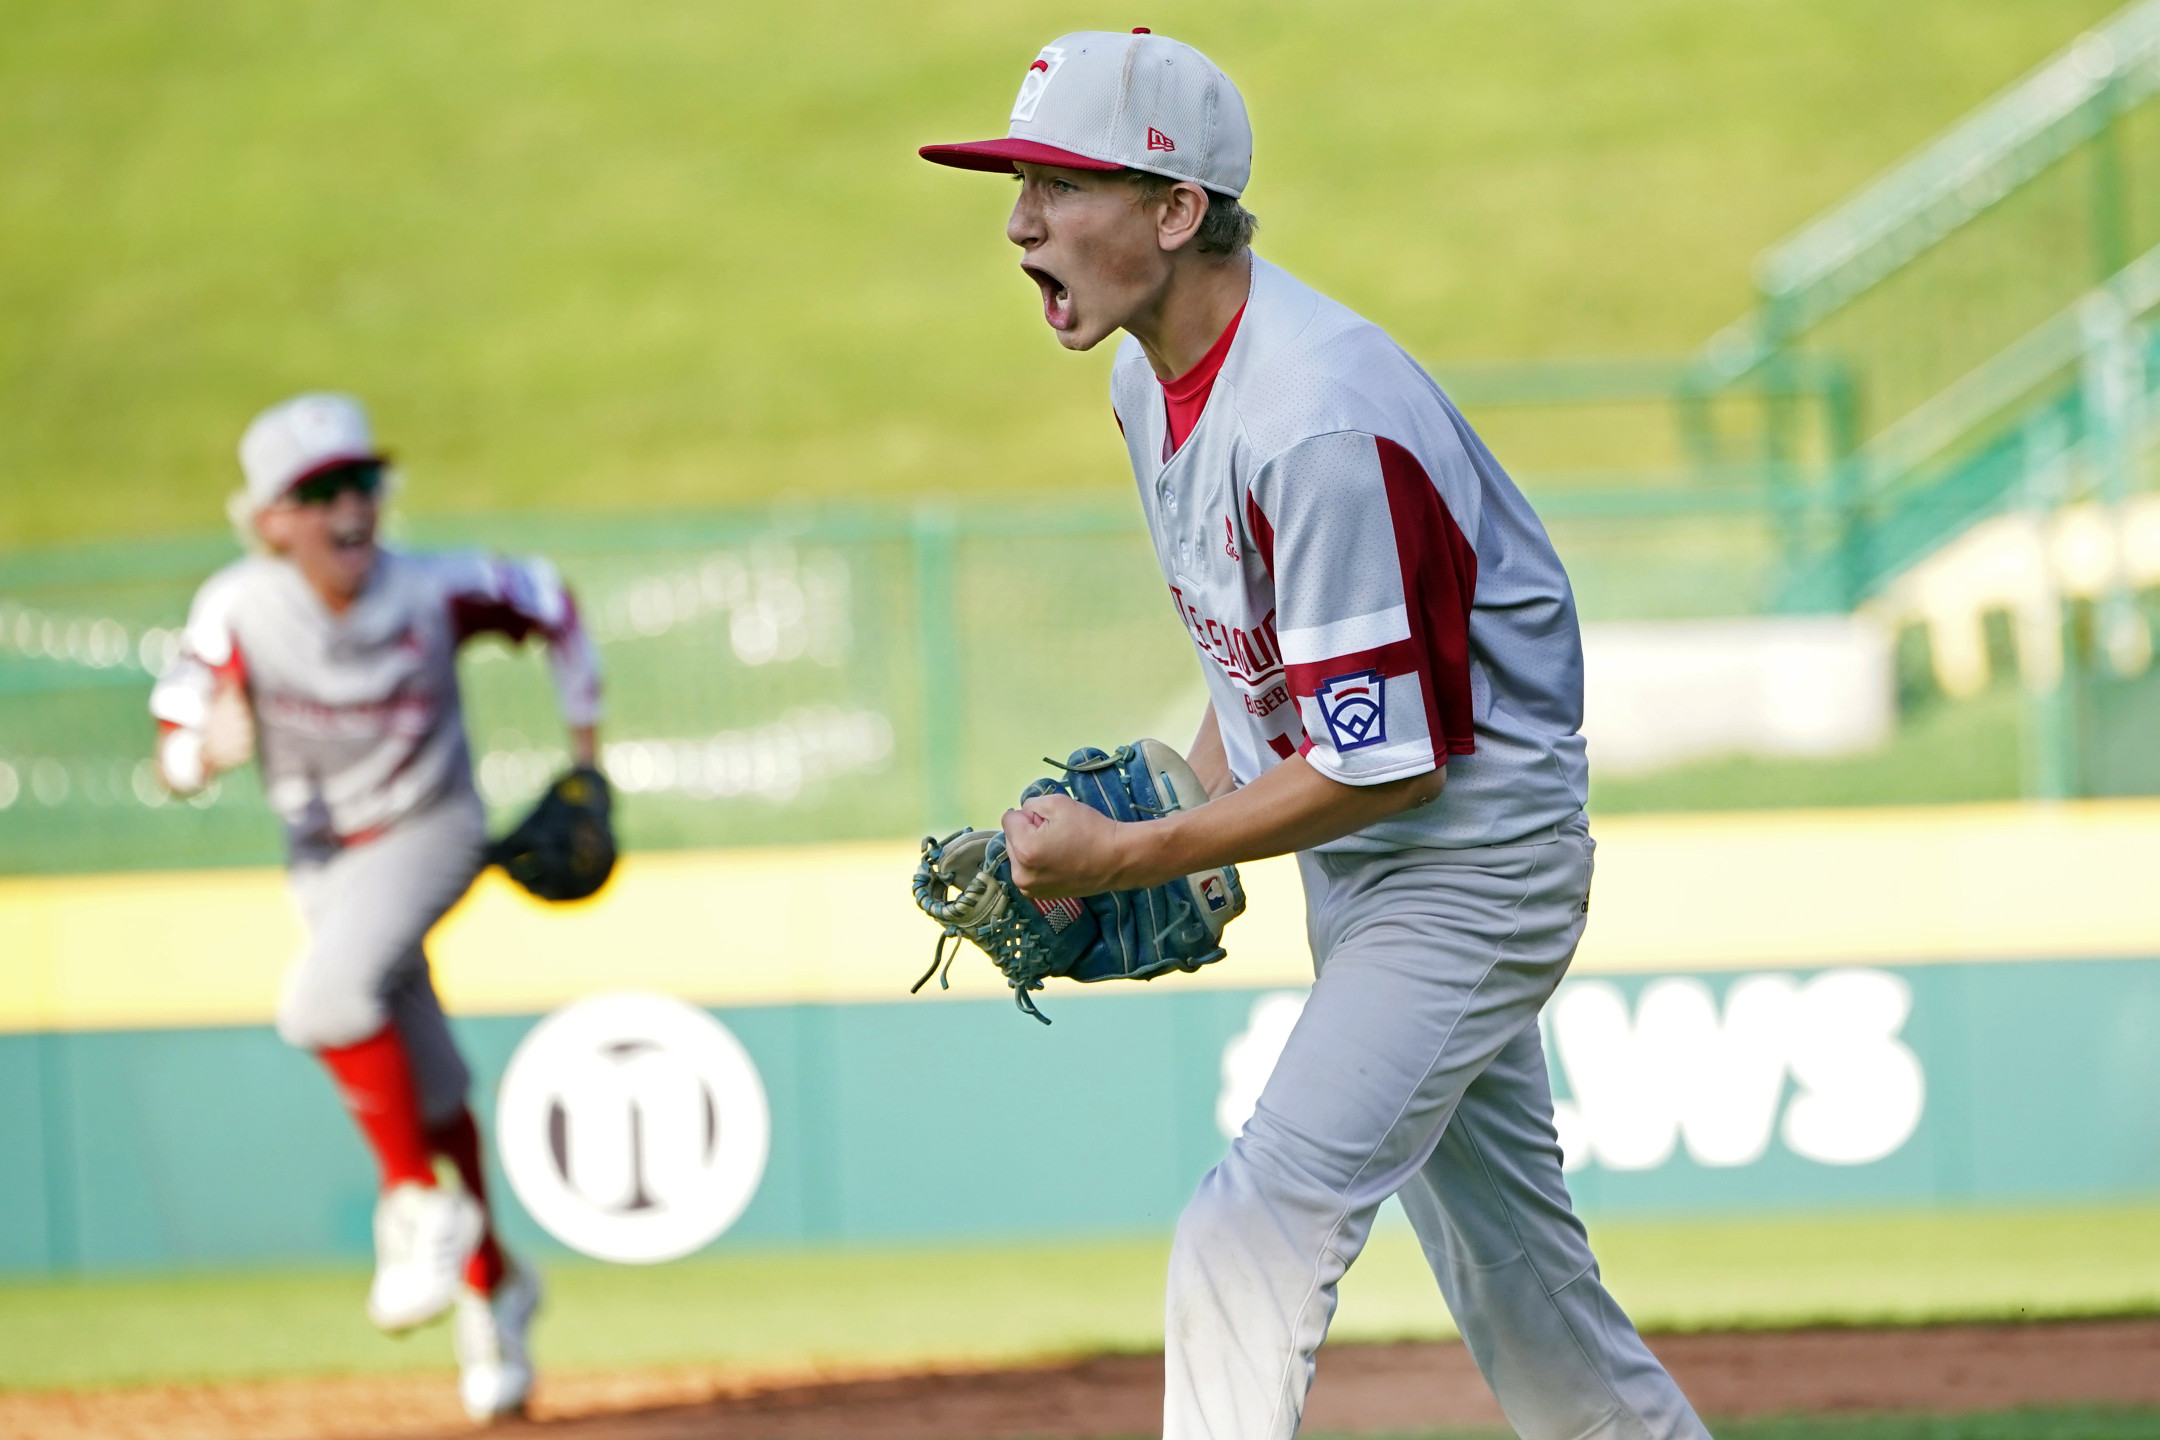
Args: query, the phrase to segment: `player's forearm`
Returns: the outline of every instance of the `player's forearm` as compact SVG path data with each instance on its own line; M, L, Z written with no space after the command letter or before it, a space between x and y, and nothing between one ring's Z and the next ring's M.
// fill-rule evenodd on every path
M572 765L584 768L597 768L599 751L596 725L586 724L568 726L568 737Z
M1152 821L1120 826L1119 835L1126 857L1115 889L1142 888L1195 872L1302 850L1340 838L1437 798L1446 783L1444 767L1415 777L1369 786L1353 786L1330 779L1299 755L1280 764L1253 782L1197 808Z
M1235 789L1235 780L1230 770L1216 712L1211 702L1206 708L1200 726L1187 756L1188 761L1211 800L1218 800Z

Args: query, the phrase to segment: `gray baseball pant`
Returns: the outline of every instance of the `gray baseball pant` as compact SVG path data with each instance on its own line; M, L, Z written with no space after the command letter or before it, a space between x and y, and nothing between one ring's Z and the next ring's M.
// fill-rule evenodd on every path
M1564 1185L1537 1015L1565 972L1585 924L1594 846L1580 820L1532 843L1451 851L1430 849L1383 855L1300 855L1317 981L1249 1123L1181 1215L1171 1256L1166 1317L1166 1440L1287 1440L1296 1432L1341 1277L1363 1247L1379 1205L1398 1192L1467 1345L1515 1430L1527 1440L1669 1440L1708 1433L1606 1290Z
M424 1124L434 1128L455 1119L464 1106L470 1078L436 995L423 945L426 935L466 892L480 868L486 839L484 815L477 797L468 790L454 793L401 820L374 839L341 848L307 848L295 851L288 879L309 931L308 947L289 973L277 1013L277 1031L288 1044L311 1052L359 1043L394 1022L409 1059Z

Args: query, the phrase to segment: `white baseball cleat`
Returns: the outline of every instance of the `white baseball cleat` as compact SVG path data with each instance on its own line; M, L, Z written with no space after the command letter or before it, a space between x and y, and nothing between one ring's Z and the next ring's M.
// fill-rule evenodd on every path
M527 1340L530 1324L543 1298L537 1272L506 1254L504 1276L490 1297L468 1287L458 1295L454 1327L454 1344L460 1367L460 1396L468 1416L481 1424L523 1413L534 1381Z
M463 1287L463 1270L482 1237L484 1222L479 1205L461 1189L403 1183L382 1194L373 1217L377 1265L367 1304L369 1319L378 1327L393 1334L428 1323L449 1309Z

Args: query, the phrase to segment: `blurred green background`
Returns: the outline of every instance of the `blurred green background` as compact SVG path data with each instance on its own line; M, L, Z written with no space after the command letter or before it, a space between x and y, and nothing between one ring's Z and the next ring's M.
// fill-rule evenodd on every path
M603 622L614 739L721 746L735 764L797 763L836 734L850 757L722 794L631 786L622 820L633 847L889 836L994 811L1051 751L1145 731L1182 743L1199 711L1198 671L1160 602L1104 398L1107 349L1077 360L1052 343L1002 235L1006 183L919 163L915 143L998 131L1018 59L1064 28L1139 20L1199 43L1237 75L1255 114L1262 252L1381 323L1449 382L1544 512L1589 620L1678 619L1820 605L1833 481L1817 473L1798 521L1773 469L1675 470L1661 379L1626 404L1523 405L1518 361L1683 355L1754 303L1757 254L1950 126L2115 8L2105 0L1677 1L1298 6L1173 3L1127 17L1076 7L794 5L777 11L672 5L136 4L11 4L0 84L0 872L272 861L279 841L244 772L208 807L162 806L145 771L148 636L177 625L193 585L233 550L219 532L237 432L262 404L306 387L362 394L405 471L400 534L554 554ZM1594 769L1598 811L2002 800L2035 791L2034 715L2006 647L1987 694L1946 702L1922 646L1900 645L1896 731L1876 752L1821 760L1718 755L1639 775ZM1875 367L1863 434L2089 285L2082 157L2071 156L1948 257L1835 320L1826 342ZM467 665L477 751L515 757L482 774L500 808L524 802L557 741L537 663ZM765 664L735 625L793 613L818 574L838 648ZM2077 676L2118 738L2160 715L2160 686ZM2136 762L2087 779L2087 794L2151 788ZM2128 151L2140 182L2160 151L2145 113ZM2160 186L2135 184L2129 236L2142 242ZM128 664L99 665L93 630L122 626Z
M359 392L408 468L411 512L704 507L812 497L1124 488L1130 480L1105 409L1106 349L1077 362L1052 344L1002 234L1006 182L916 162L914 144L999 133L1023 59L1064 29L1144 23L1197 44L1237 77L1254 114L1261 251L1383 325L1425 362L1686 350L1748 307L1754 256L2114 10L2111 0L1586 0L1207 4L1162 0L1126 14L1071 3L723 6L646 3L319 3L12 0L0 59L0 545L217 528L239 430L260 406L305 387Z

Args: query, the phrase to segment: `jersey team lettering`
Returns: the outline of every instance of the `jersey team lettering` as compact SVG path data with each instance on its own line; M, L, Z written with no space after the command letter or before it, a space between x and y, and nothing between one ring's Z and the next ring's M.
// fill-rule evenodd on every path
M1231 626L1206 616L1188 600L1182 588L1174 584L1169 587L1180 617L1203 650L1215 660L1227 675L1257 690L1264 682L1281 674L1284 665L1275 614L1271 609L1253 630Z

